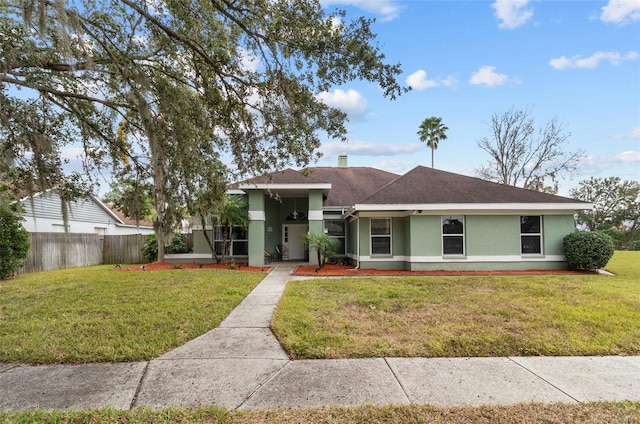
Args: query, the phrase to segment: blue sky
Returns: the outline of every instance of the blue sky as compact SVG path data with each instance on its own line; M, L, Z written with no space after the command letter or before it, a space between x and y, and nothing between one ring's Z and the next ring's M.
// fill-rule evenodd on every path
M477 146L477 140L491 135L488 124L492 115L512 109L529 109L538 127L556 116L570 135L567 149L585 151L578 175L560 181L560 194L565 194L580 181L593 177L619 176L624 179L640 180L640 0L581 1L511 0L505 1L321 0L328 12L338 8L346 10L349 17L363 16L377 19L372 28L388 61L401 64L404 73L399 78L400 83L414 88L393 102L384 98L376 84L352 83L321 94L324 101L347 112L350 117L348 143L327 140L320 149L324 155L316 166L336 166L339 152L347 152L350 166L370 166L402 174L418 165L430 166L430 150L420 142L416 133L422 120L431 116L440 116L448 129L447 136L435 153L435 168L473 176L477 167L488 162L489 156Z

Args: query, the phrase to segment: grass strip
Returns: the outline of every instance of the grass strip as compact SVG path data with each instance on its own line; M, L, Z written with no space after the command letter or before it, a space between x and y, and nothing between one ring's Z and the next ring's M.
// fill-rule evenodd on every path
M488 423L502 424L518 422L535 423L640 423L640 402L598 402L581 404L543 404L535 403L506 406L458 407L437 407L425 405L337 407L317 409L290 409L243 411L229 411L217 408L189 409L166 409L162 410L136 409L129 411L109 409L78 411L58 411L0 412L0 422L9 423L29 423L36 422L45 424L106 423L152 423L193 424L197 423L220 424L253 424L262 423L281 424L294 423L298 424L347 423L467 423L471 424Z

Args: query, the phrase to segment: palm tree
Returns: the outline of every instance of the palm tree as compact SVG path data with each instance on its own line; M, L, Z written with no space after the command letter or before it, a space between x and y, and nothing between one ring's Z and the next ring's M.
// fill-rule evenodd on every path
M427 146L431 148L432 168L434 167L434 152L437 148L440 141L448 139L445 132L449 129L442 124L442 119L439 117L431 117L425 119L420 125L418 133L422 142L426 142Z
M248 225L248 205L244 196L228 195L218 206L215 215L215 220L221 228L223 240L222 261L226 263L226 259L230 252L230 248L233 241L233 227L239 227L246 228Z

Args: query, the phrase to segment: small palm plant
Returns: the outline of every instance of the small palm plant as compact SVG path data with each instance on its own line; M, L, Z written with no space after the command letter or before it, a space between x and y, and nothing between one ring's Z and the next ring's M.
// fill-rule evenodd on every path
M318 264L319 268L323 267L327 259L335 255L339 244L338 240L325 234L308 233L304 236L304 240L308 245L310 249L315 249L317 254Z

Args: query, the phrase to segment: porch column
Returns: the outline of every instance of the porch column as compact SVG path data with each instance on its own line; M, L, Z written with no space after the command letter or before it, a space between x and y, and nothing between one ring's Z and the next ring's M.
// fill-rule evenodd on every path
M322 234L324 230L323 225L323 210L322 208L323 194L322 190L310 190L309 193L308 221L309 221L309 233ZM317 250L309 248L309 265L318 265L317 254Z
M264 266L265 234L265 222L266 216L265 212L264 195L262 190L245 190L248 195L249 210L248 241L248 265L260 267Z

